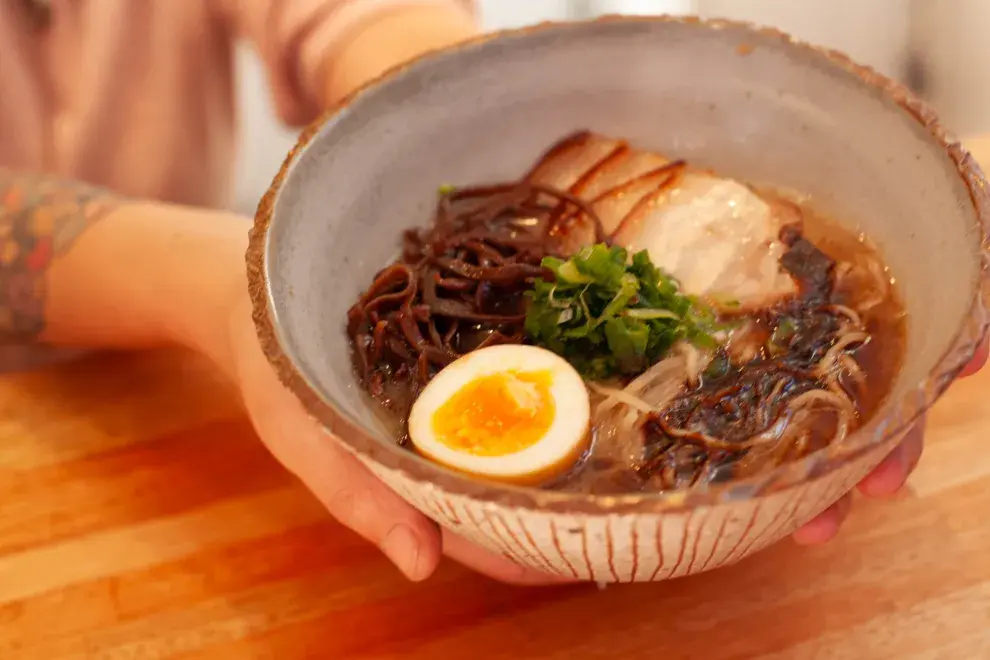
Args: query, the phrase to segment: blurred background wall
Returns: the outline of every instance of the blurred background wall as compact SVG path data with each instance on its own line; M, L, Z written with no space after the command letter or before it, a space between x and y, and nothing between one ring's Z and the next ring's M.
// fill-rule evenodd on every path
M693 14L740 19L778 27L808 41L842 50L855 59L916 87L938 108L947 124L961 136L990 131L990 0L477 0L485 29L513 27L541 21L579 19L606 13L652 14ZM251 49L245 46L238 53L238 67L241 143L238 165L235 204L238 210L251 213L294 140L294 133L280 126L273 114L261 69Z

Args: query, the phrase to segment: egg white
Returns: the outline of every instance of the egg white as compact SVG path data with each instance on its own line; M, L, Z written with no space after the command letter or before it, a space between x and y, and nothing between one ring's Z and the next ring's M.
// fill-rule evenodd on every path
M587 446L590 421L590 404L588 391L583 380L570 364L553 352L537 347L521 345L498 345L468 353L440 371L423 391L411 409L408 424L409 437L416 449L429 458L454 469L484 477L515 481L558 473L565 470L577 460ZM464 387L480 378L510 371L523 372L547 371L550 375L549 393L555 408L553 421L543 437L531 445L516 452L497 456L481 456L457 450L440 441L434 433L434 417L437 411Z

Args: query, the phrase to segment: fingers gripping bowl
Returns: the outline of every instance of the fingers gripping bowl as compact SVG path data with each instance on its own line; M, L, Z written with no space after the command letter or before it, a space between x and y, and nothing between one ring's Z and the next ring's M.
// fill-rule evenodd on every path
M468 539L534 568L582 579L617 582L669 579L732 563L789 534L849 490L893 448L914 419L937 398L971 357L986 329L985 303L990 298L984 248L990 203L982 174L967 153L947 136L931 112L902 88L838 55L799 44L776 32L733 23L661 18L551 25L495 35L421 59L365 88L303 135L259 208L248 255L249 278L261 343L280 376L332 436L419 510ZM702 171L750 185L747 190L797 191L805 208L836 220L839 234L866 237L891 273L903 318L903 349L881 397L850 431L753 470L734 470L727 480L693 471L689 479L650 478L627 489L548 488L463 474L397 445L395 428L355 373L347 314L387 265L396 261L404 231L429 225L438 204L437 185L467 186L519 180L548 147L568 135L610 136L643 151L684 161L697 182ZM689 282L715 281L693 266L669 265L671 234L661 234L660 249L647 252ZM584 242L606 248L637 241L599 232ZM782 223L766 246L796 250ZM672 418L688 424L692 418L669 408L657 423L669 435ZM775 273L769 289L807 300ZM835 385L828 379L802 384L797 396ZM578 181L557 182L551 193L572 193ZM424 382L439 369L428 357L422 359ZM838 334L828 339L827 349L845 341ZM640 309L633 314L640 320L657 311ZM697 337L691 325L679 338ZM575 252L558 246L562 259ZM700 464L715 465L707 453Z

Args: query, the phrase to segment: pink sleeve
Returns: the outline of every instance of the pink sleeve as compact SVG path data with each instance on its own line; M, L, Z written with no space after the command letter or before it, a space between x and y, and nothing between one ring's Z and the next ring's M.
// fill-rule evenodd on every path
M314 119L322 109L322 101L329 63L333 60L335 49L344 45L366 25L385 13L411 6L434 5L449 5L473 12L473 0L219 0L225 16L232 24L237 36L246 38L254 44L265 63L279 116L287 124L300 125Z

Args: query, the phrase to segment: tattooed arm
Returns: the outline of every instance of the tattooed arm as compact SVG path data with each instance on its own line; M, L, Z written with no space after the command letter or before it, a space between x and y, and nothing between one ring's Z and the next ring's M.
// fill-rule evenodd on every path
M226 343L226 318L221 318L234 289L243 285L243 255L246 242L247 221L225 213L126 199L96 187L41 175L22 174L0 169L0 345L41 343L79 346L132 347L178 342L215 355Z
M0 340L4 343L29 343L35 341L44 331L47 272L55 255L67 250L77 236L116 207L119 202L116 198L98 189L82 184L69 184L43 177L0 170Z

